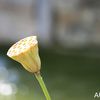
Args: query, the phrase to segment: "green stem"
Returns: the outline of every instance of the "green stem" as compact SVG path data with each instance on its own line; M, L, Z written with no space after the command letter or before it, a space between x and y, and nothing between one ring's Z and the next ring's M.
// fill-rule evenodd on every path
M43 80L41 75L39 74L41 73L35 73L35 76L39 83L41 87L46 98L46 100L51 100L50 96L47 89L45 84Z

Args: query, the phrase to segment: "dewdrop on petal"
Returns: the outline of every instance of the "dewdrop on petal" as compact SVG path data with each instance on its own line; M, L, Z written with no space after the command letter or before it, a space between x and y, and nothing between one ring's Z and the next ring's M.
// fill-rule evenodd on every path
M7 55L14 60L15 60L23 65L24 68L28 71L32 73L40 72L41 67L41 63L40 58L38 52L38 44L37 37L35 36L29 36L31 37L27 37L21 40L16 43L8 50Z

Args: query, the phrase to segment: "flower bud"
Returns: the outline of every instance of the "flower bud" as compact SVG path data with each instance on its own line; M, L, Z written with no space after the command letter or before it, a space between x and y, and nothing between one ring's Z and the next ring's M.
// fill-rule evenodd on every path
M22 64L24 68L28 71L32 73L39 72L41 68L41 63L40 58L38 52L38 44L37 37L35 36L29 36L31 37L27 37L21 40L16 43L8 50L7 55L14 60Z

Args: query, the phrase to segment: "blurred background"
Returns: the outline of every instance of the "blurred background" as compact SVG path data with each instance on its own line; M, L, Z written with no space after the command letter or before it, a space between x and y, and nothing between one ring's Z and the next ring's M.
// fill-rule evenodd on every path
M34 76L22 68L20 64L12 60L5 55L10 46L19 40L25 37L33 35L37 35L39 43L39 51L42 63L42 67L41 72L48 89L53 100L94 100L95 93L100 91L100 52L100 0L0 0L0 100L45 100L44 96Z

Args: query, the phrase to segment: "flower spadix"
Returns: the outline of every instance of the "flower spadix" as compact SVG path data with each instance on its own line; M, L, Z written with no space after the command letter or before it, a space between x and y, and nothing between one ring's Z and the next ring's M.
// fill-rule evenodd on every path
M21 40L16 43L8 50L7 55L14 60L22 64L24 68L28 71L32 73L39 72L41 68L41 63L40 58L38 52L38 44L37 37L35 36L29 36L31 37L27 37Z

